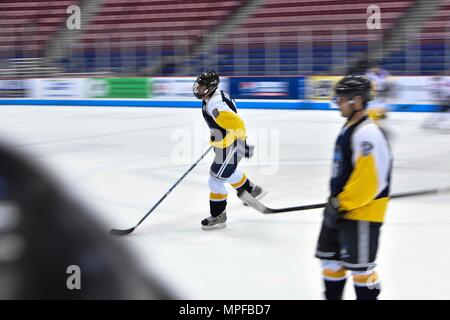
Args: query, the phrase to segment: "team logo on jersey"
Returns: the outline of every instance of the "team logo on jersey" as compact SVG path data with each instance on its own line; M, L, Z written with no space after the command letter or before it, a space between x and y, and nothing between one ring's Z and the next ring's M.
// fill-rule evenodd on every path
M213 118L217 118L219 116L219 112L217 108L212 110L212 115L215 117Z
M368 156L371 152L373 149L373 145L372 143L367 141L363 141L361 144L361 148L363 156Z

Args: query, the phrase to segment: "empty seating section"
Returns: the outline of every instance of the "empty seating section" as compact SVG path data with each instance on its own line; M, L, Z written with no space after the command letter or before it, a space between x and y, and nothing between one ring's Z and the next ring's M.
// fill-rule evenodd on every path
M342 1L324 0L320 1L292 0L283 1L271 0L266 0L264 6L258 10L237 29L233 32L233 36L243 36L251 43L264 43L266 34L276 34L282 42L296 42L300 33L306 36L312 35L316 41L330 41L333 35L345 33L349 39L366 40L369 33L366 24L368 15L367 8L374 2L365 0ZM383 0L375 2L380 7L382 14L381 29L389 29L393 24L411 4L412 0Z
M450 0L443 0L440 9L424 24L420 34L416 35L415 40L410 46L403 51L394 54L384 60L384 64L388 69L397 70L403 70L405 74L412 73L420 73L424 75L433 75L450 69L450 57L448 53L450 49ZM407 70L411 60L417 65L411 70Z
M345 64L355 53L364 52L367 48L367 40L378 40L385 30L389 30L413 1L409 0L397 1L389 0L375 1L382 11L381 30L369 30L366 25L368 16L367 7L375 2L365 0L341 1L319 0L320 1L292 0L281 1L273 0L266 0L264 5L260 8L238 28L222 43L226 46L239 48L244 44L249 47L249 56L243 59L241 54L231 51L224 54L220 68L222 72L226 74L236 72L237 69L245 69L246 60L252 61L246 70L250 74L261 75L267 73L279 72L286 75L300 73L304 74L333 73L333 66Z
M105 63L115 72L129 73L138 72L137 70L159 62L161 55L170 56L184 53L205 37L212 36L207 33L228 18L245 0L121 0L105 0L99 14L92 20L86 28L81 42L71 59L82 63L82 65L69 63L74 70L81 68L87 72L108 68ZM107 54L106 59L98 59L98 54Z
M242 4L243 0L227 0L223 1L201 0L151 0L147 1L129 0L106 0L100 12L86 28L83 37L83 42L88 45L106 39L114 39L118 41L143 42L170 43L176 39L194 44L213 27L221 23L235 10ZM114 42L110 44L114 46Z
M47 42L63 24L67 16L66 10L70 5L79 2L77 1L54 0L40 1L21 0L19 5L16 1L2 1L0 8L0 26L1 30L0 55L2 57L39 56Z
M428 21L426 22L421 34L420 37L427 40L433 39L437 39L439 40L449 38L450 34L450 0L445 0L439 11Z
M264 75L333 74L335 66L345 65L358 55L366 52L370 41L377 41L394 26L397 21L412 4L413 0L267 0L232 31L219 41L217 46L200 56L187 61L189 73L194 73L209 66L216 68L222 75ZM148 67L160 63L162 56L169 57L189 53L198 43L215 35L210 32L226 21L247 0L103 0L99 12L84 26L80 41L68 45L73 45L68 56L59 61L65 72L114 72L120 74L144 74ZM41 57L47 43L63 25L67 15L66 10L69 5L80 3L73 0L58 0L42 1L22 0L19 5L15 2L4 2L0 7L0 25L2 33L0 44L0 59L16 57ZM445 50L450 48L450 0L445 0L432 19L426 22L421 32L410 46L385 58L381 63L393 73L406 74L410 71L415 74L432 74L449 68L450 58L446 58ZM381 10L381 30L367 29L368 5L377 4ZM162 75L186 75L186 69L169 63L163 68ZM415 62L415 67L409 70L408 63Z

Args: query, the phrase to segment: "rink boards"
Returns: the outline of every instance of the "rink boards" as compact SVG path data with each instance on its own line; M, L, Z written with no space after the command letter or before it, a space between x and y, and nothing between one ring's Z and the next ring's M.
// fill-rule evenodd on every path
M147 78L62 78L11 80L0 80L0 105L28 105L73 106L167 107L180 108L197 108L201 106L200 102L193 97L192 86L196 77L179 77ZM337 108L331 101L334 85L341 78L337 76L310 76L307 77L223 77L220 84L220 88L230 93L233 98L239 103L239 108L260 109L329 110ZM381 103L390 107L391 111L424 112L437 111L437 106L433 96L433 77L410 76L408 77L393 77L389 80L392 84L394 95ZM374 106L381 106L377 100Z

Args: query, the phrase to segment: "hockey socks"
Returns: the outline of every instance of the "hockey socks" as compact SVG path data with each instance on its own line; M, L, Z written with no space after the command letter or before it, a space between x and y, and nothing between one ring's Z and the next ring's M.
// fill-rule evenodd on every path
M227 203L227 194L224 194L210 193L210 210L211 216L216 217L225 211Z
M325 288L324 295L327 300L342 300L343 291L345 286L346 280L346 269L341 269L336 271L331 269L323 269L323 277Z
M380 292L380 281L376 272L373 272L369 274L354 274L353 277L354 286L357 300L376 300Z

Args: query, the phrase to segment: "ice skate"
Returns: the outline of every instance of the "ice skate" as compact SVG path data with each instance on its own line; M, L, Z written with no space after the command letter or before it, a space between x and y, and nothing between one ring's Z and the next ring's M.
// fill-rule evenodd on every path
M210 217L206 218L201 222L203 230L207 230L220 229L225 227L226 225L227 215L226 217L226 212L223 212L216 217L208 216Z

